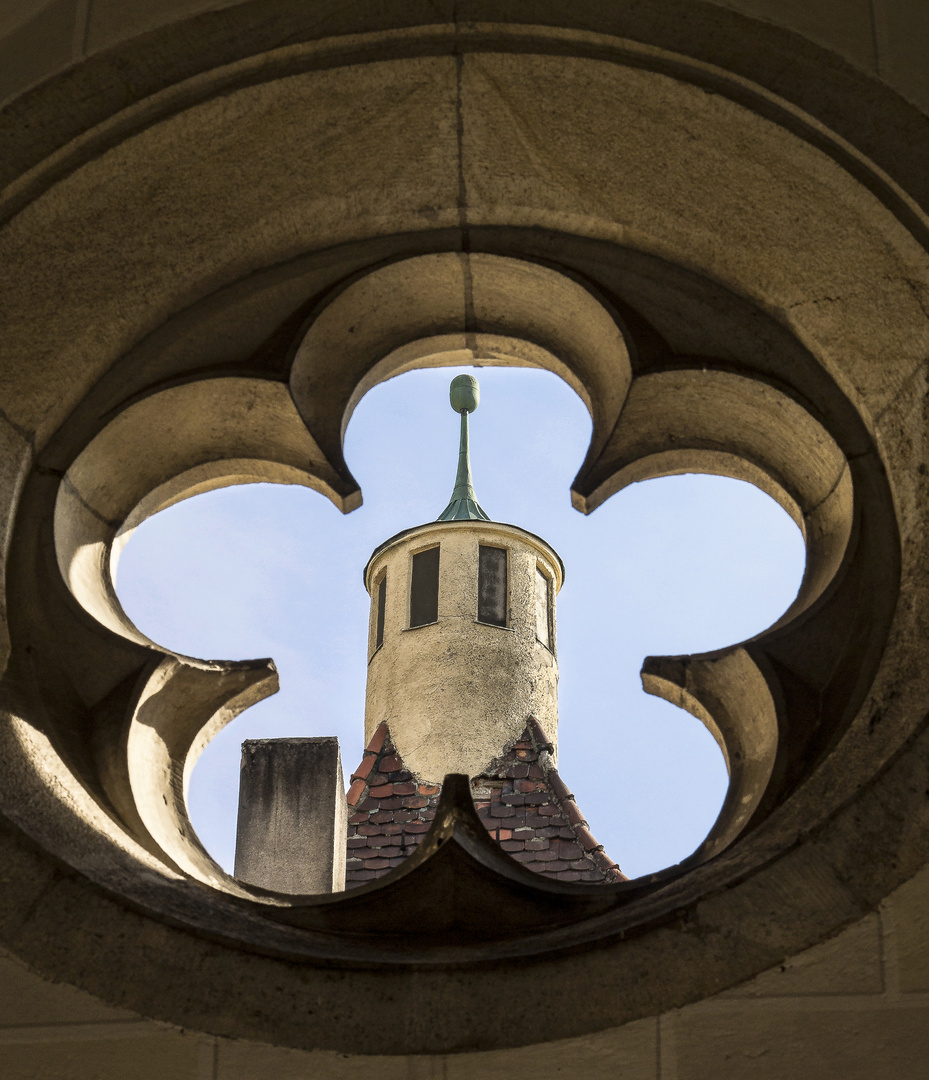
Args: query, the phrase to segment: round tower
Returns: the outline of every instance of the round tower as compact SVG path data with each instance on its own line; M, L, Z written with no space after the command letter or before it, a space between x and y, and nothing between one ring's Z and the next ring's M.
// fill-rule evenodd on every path
M440 784L449 771L477 776L521 735L530 716L536 717L553 745L557 745L557 664L555 646L555 599L564 579L564 567L558 555L544 540L514 525L492 522L477 502L471 476L468 443L468 417L479 406L478 382L472 375L459 375L451 382L451 407L461 415L461 439L456 483L449 505L436 521L406 530L377 547L366 566L364 580L372 600L365 719L366 740L385 721L404 765L421 781Z

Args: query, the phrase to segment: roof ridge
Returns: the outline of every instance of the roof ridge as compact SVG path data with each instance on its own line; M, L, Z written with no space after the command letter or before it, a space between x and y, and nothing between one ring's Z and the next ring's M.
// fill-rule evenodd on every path
M542 766L553 793L560 805L586 856L597 863L598 867L616 880L628 880L617 863L606 854L603 844L599 843L591 832L588 822L582 813L573 794L562 779L555 764L547 764L540 758ZM537 751L551 755L554 746L545 733L537 717L530 715L525 729Z
M586 819L582 813L573 794L562 779L556 767L552 765L547 771L546 776L553 794L561 807L570 826L574 832L586 856L596 863L600 869L615 880L629 880L617 863L606 854L603 844L599 843L593 835Z

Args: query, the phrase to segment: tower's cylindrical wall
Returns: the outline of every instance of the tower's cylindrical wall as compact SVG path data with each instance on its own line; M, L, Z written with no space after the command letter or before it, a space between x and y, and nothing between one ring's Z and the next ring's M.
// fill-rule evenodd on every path
M395 745L406 766L421 780L440 782L449 771L477 775L522 733L528 717L534 714L553 743L557 740L557 664L555 652L555 599L563 580L563 567L557 554L542 540L513 526L479 520L427 524L398 535L375 552L365 571L365 585L372 598L365 724L368 740L380 722L387 721ZM481 546L506 551L505 626L479 620L479 568ZM423 611L411 595L413 562L416 554L439 547L437 619L411 628L411 607ZM502 598L499 581L490 598ZM488 592L485 588L483 614L487 615ZM385 584L382 604L379 595L382 580Z

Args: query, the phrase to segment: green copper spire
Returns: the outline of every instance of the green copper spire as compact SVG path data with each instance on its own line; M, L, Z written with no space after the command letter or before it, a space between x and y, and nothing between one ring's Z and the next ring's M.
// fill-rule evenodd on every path
M459 457L455 487L448 505L437 521L472 520L491 520L478 503L472 482L469 452L469 438L468 415L477 409L479 402L479 388L477 379L470 375L464 374L455 377L450 384L450 402L453 409L461 414L461 427Z

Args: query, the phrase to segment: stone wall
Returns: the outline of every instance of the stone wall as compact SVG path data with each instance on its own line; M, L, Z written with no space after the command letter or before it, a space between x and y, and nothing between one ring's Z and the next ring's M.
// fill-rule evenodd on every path
M185 18L238 6L228 0L152 0L146 4L133 0L9 0L0 16L0 103L70 65L128 39ZM790 30L848 59L852 64L880 78L923 109L929 112L929 72L925 60L929 23L929 8L915 0L712 0L719 6Z
M922 1080L929 1055L929 871L927 867L885 900L877 912L744 985L690 1007L583 1038L496 1052L409 1058L368 1056L363 1069L380 1080L520 1080L537 1076L612 1080L822 1080L836 1076L846 1080ZM300 1052L188 1033L105 1007L77 989L44 983L13 958L0 959L0 1054L8 1080L90 1080L259 1080L355 1080L359 1061L340 1054ZM558 1009L562 992L552 987L551 1008Z

